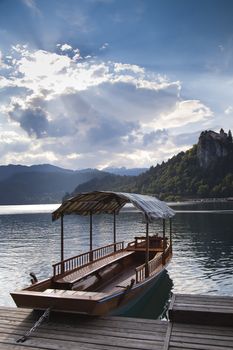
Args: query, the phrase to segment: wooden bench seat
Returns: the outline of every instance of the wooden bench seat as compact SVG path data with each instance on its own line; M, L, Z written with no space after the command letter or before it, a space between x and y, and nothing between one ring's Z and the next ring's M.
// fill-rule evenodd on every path
M99 292L95 292L77 291L69 290L51 289L47 289L42 293L50 296L65 297L69 297L81 299L95 300L99 300L107 296L108 296L108 294Z
M133 251L121 251L109 256L108 256L97 261L95 261L85 266L75 270L76 271L70 271L70 273L66 275L56 279L55 282L56 284L67 285L68 288L72 288L73 285L82 279L92 274L97 273L103 268L108 265L112 264L119 261L125 257L130 255L133 254Z

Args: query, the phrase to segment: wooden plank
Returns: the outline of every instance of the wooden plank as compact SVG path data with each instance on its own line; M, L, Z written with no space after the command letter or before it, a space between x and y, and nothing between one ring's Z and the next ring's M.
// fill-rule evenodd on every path
M219 296L201 295L188 295L190 296L184 295L185 296L180 295L176 295L176 300L175 304L185 303L190 304L194 304L198 303L205 304L211 304L226 305L233 306L233 297L223 297Z
M126 333L145 334L162 337L165 335L165 328L157 327L152 328L154 329L149 330L145 327L129 328L124 327L124 323L123 320L121 324L117 328L115 324L111 325L106 325L104 326L98 322L91 324L86 323L82 323L78 324L73 327L68 324L62 324L57 322L53 322L49 321L50 322L41 325L42 329L47 327L48 323L51 330L52 329L61 331L65 329L70 330L74 329L79 331L89 329L91 333L92 331L101 332L121 332L123 333L128 332ZM0 319L0 329L9 326L7 325L18 326L24 326L28 328L32 325L33 321L10 319ZM163 325L167 327L167 323Z
M221 347L229 347L233 346L232 339L228 340L222 339L213 339L205 337L202 336L202 337L193 336L189 337L182 335L175 335L173 334L170 339L171 342L179 342L177 341L184 343L193 343L203 345L208 345Z
M176 299L177 301L185 299L185 298L191 300L200 299L198 300L203 299L209 300L208 299L212 300L217 299L215 300L230 301L228 300L232 301L233 300L233 296L221 296L205 294L182 294L178 293L180 294L174 294L176 295Z
M157 339L156 335L151 333L150 338L147 333L144 337L141 333L137 335L123 332L118 332L114 331L111 334L105 331L100 332L99 330L97 331L90 332L90 330L86 331L85 328L80 330L79 328L71 329L70 330L66 329L61 330L57 329L51 329L51 325L47 323L46 327L40 328L37 331L32 337L39 337L45 339L49 338L54 339L72 341L78 340L78 342L91 343L95 344L97 342L104 343L113 344L116 339L120 341L133 342L142 343L142 342L149 345L153 343L159 343L163 342L163 338ZM4 329L0 327L0 335L3 330L4 335L16 335L16 339L23 335L28 328L24 326L15 326L9 325ZM134 347L138 347L134 343Z
M173 331L173 336L176 337L192 338L199 339L197 338L204 339L217 340L230 341L232 345L233 343L233 334L230 336L225 335L221 334L217 335L204 333L196 333L196 334L192 332L192 330L191 329L189 333L185 332L179 332Z
M172 331L172 326L173 326L172 322L169 322L167 329L167 330L164 342L163 349L164 350L168 350L169 348L170 339Z
M210 304L227 305L231 306L233 305L233 301L230 299L228 300L224 299L224 300L216 298L211 299L211 298L206 299L204 298L191 299L183 298L178 300L176 297L176 301L175 304L185 303L190 304L198 304L196 303L205 304Z
M206 325L225 326L233 326L233 316L232 314L220 313L213 313L209 312L209 313L190 311L176 310L173 314L169 314L170 321L184 323L199 324Z
M51 289L47 289L42 293L45 294L58 296L61 295L62 297L66 297L66 296L74 298L85 299L99 300L103 298L108 296L108 294L99 292L78 291L67 290Z
M133 318L131 323L127 322L125 323L123 318L121 321L116 321L113 316L113 318L108 320L97 319L76 319L75 321L75 318L71 319L70 322L60 320L55 317L57 316L52 315L49 320L49 324L54 324L58 327L79 327L83 325L85 325L85 327L100 327L104 328L105 327L110 328L108 327L117 328L122 328L127 329L127 331L135 329L136 330L141 329L147 331L159 330L161 332L165 333L166 331L167 323L165 322L161 322L161 325L157 324L149 324L151 325L135 323ZM23 320L19 319L18 322L22 321ZM24 320L27 322L28 318ZM4 322L4 318L3 320L0 322Z
M206 313L204 312L219 313L217 312L231 314L233 315L233 309L228 308L230 307L225 307L213 305L207 306L201 305L195 304L197 305L189 304L180 304L173 307L173 311L176 312L177 310L181 310L186 311L184 310L190 311L194 311L201 312Z
M31 346L27 345L11 343L4 343L0 341L0 349L3 350L38 350L38 347Z
M65 337L69 338L70 337L85 337L89 339L101 336L106 337L117 337L126 339L127 341L131 341L131 339L141 341L141 340L158 342L163 342L164 336L159 333L153 332L146 332L148 333L140 332L125 332L124 330L114 329L111 331L104 329L95 329L89 328L87 333L87 328L83 327L67 328L58 328L52 324L46 323L43 327L41 326L39 330L40 336L46 336L48 331L51 337L53 336L55 337L61 334ZM17 324L8 324L3 325L2 323L0 326L0 333L8 334L20 332L24 333L33 326L31 324L29 328L27 325Z
M173 308L174 308L178 307L182 305L193 306L210 307L216 306L217 307L229 308L229 309L233 310L233 303L229 302L214 301L210 300L207 301L201 300L202 301L198 300L193 301L181 300L183 301L175 302L174 306L173 304Z
M177 294L173 299L168 311L169 315L169 319L174 322L188 323L199 324L207 324L221 326L233 326L233 298L231 297L206 296L200 295L181 295Z
M194 325L178 323L174 323L173 325L173 329L174 331L178 331L189 332L191 328L191 330L194 334L196 333L221 334L227 334L231 335L233 334L233 330L232 327L228 327L204 325Z
M75 336L57 333L52 335L49 328L47 332L42 332L39 330L30 338L27 340L27 344L35 346L39 344L40 348L53 347L58 348L59 342L67 346L76 344L76 348L79 348L79 345L84 345L91 344L93 347L97 345L102 346L109 346L110 349L113 346L117 346L122 348L141 349L148 349L152 350L156 345L161 346L162 341L158 342L154 341L122 338L123 337L102 336L96 335L92 337L87 334L84 336ZM24 332L17 329L14 333L14 341L24 334ZM8 338L13 336L11 332L7 337ZM6 340L6 335L4 335L4 336Z
M85 317L66 315L57 314L53 313L50 321L42 325L23 345L20 349L54 350L58 350L62 349L67 350L72 349L89 350L94 349L101 350L146 349L150 350L154 349L161 350L163 343L167 325L166 323L159 321L146 320L142 323L138 320L134 322L132 318L108 317L103 319L95 317ZM0 349L11 349L8 345L13 346L18 345L14 342L27 331L33 324L38 313L34 313L29 311L24 312L19 309L1 309L0 316ZM67 319L71 319L69 323L66 323ZM14 350L18 350L17 346Z
M175 323L174 326L175 329L182 327L182 329L186 329L185 328L189 329L191 327L195 330L199 330L197 331L204 329L202 330L206 330L210 331L213 330L214 332L220 329L225 331L232 331L232 327L230 326L224 326L208 325L196 324L195 325L191 324L191 325L187 323Z
M179 342L171 341L170 344L169 350L174 349L174 347L178 348L179 350L182 349L202 350L232 350L232 346L228 347L216 346L208 345L204 344L200 345L201 344L195 344L195 340L194 339L194 343L190 344L185 343L181 342Z
M174 306L176 299L176 294L173 293L172 296L171 300L169 304L169 309L167 310L172 310Z
M0 310L0 316L3 315L13 316L15 315L21 317L33 317L34 313L35 312L31 309L20 308L14 307L9 308L5 307L1 307Z
M12 337L10 337L6 340L1 338L1 335L0 338L0 346L1 350L78 350L124 350L127 348L123 348L116 346L111 346L87 344L78 343L76 342L72 343L68 343L65 341L59 341L53 340L46 342L43 343L39 340L41 339L29 338L24 344L20 345L16 345L15 343L15 339ZM18 346L15 348L13 347ZM155 350L157 349L156 347Z
M135 325L137 325L142 328L142 327L151 325L153 327L160 327L161 329L165 329L166 333L166 322L162 322L158 320L139 318L134 318L118 316L103 316L99 317L83 315L74 314L62 313L51 312L51 319L61 322L69 322L73 324L85 321L89 323L96 323L96 320L98 320L98 323L101 322L101 326L104 324L114 323L112 324L124 324L124 327ZM2 306L4 307L0 307L0 317L9 317L16 318L14 317L25 318L30 318L34 319L38 317L41 313L31 309L27 309L14 307L6 307Z
M126 322L125 324L124 320L115 322L113 317L113 319L108 321L99 319L97 323L96 320L90 321L79 321L73 322L73 326L81 327L83 325L87 329L109 329L107 330L121 329L125 332L138 332L145 333L156 332L162 334L166 334L166 326L167 328L166 322L161 322L161 325L156 325L150 324L149 326L133 322L134 319L132 319L132 323ZM39 317L35 318L25 319L8 317L4 316L2 320L0 317L0 325L5 323L20 324L20 323L28 325L29 329L32 323L31 321L35 322ZM55 324L57 329L69 328L71 325L68 323L61 323L57 322L53 319L50 323Z

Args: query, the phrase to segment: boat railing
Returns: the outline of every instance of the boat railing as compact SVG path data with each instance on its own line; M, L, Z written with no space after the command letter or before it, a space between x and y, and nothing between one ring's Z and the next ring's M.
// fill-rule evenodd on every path
M136 248L134 249L146 248L146 237L144 236L136 236L138 237L134 237L134 241L128 243L128 248L131 249ZM163 246L162 241L163 243L162 237L161 237L157 235L152 235L154 236L149 236L149 244L150 248L162 248Z
M146 276L146 265L145 263L141 265L135 269L136 273L136 283L142 282L142 281L146 279L146 277L151 276L160 265L161 267L161 264L165 264L167 259L169 256L171 252L171 250L170 245L168 245L163 256L163 253L157 253L153 259L149 261L148 266L148 276Z
M53 277L57 277L57 276L65 274L71 271L87 265L94 261L96 261L113 254L118 251L120 251L124 249L124 243L123 241L104 246L85 253L69 258L52 265L53 267Z

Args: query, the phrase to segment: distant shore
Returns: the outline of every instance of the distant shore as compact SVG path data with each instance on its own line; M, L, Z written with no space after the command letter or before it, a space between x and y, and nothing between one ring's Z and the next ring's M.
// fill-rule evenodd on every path
M185 201L192 202L226 202L233 201L233 197L227 197L225 198L202 198L188 199L184 199L180 202L187 202Z

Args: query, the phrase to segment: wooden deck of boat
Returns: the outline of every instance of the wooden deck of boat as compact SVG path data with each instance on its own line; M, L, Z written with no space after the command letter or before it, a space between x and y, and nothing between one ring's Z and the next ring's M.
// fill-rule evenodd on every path
M85 277L94 272L96 272L103 267L111 264L118 261L123 258L132 254L134 252L125 250L123 251L117 252L113 255L108 256L99 260L95 261L88 265L80 268L74 271L72 271L68 274L66 276L62 277L56 279L56 283L73 283Z
M0 350L71 350L75 349L86 350L128 350L132 349L155 350L233 350L233 325L230 320L227 326L223 326L221 314L233 316L233 297L204 296L196 295L175 295L170 306L169 312L172 322L165 321L118 317L92 317L52 313L48 322L42 324L25 343L20 344L15 342L30 329L38 318L38 314L30 310L15 308L0 307ZM208 311L208 325L207 319L201 317ZM182 320L175 317L182 311ZM190 310L195 311L190 320ZM219 309L223 309L220 314Z

